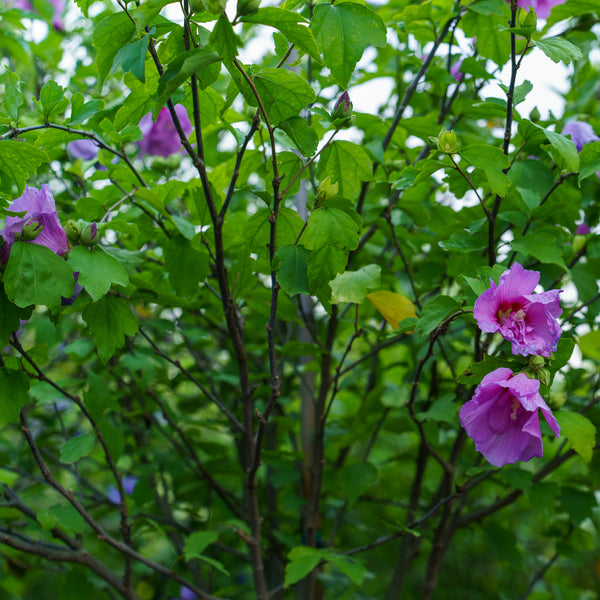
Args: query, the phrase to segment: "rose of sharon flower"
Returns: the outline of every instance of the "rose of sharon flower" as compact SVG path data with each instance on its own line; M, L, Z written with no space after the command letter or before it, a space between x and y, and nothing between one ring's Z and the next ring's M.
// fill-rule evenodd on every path
M533 293L540 277L540 272L524 269L520 264L516 263L501 275L497 286L490 277L490 288L481 294L475 303L473 314L483 332L499 332L507 340L511 342L513 354L526 355L532 354L548 356L556 349L561 333L560 327L556 319L563 312L559 305L559 294L562 290L556 289L540 293Z
M198 596L192 591L188 588L184 586L181 586L180 591L179 598L172 600L197 600Z
M64 28L64 23L62 17L65 10L65 0L48 0L55 10L52 19L52 24L57 31L62 31ZM33 8L31 0L14 0L13 5L14 7L22 10L33 11Z
M153 156L160 156L167 157L181 150L182 144L168 109L163 107L158 116L156 122L153 122L151 113L146 114L140 121L138 125L141 130L143 135L142 139L138 144L141 150L141 154L149 154ZM179 104L175 106L175 111L185 134L188 135L192 132L192 126L188 117L186 109L183 105Z
M66 148L70 155L75 159L90 160L95 159L98 154L98 147L89 137L72 141L67 144Z
M564 3L566 0L518 0L518 6L525 9L532 8L535 10L537 16L544 19L548 18L550 12L553 7Z
M498 368L484 377L471 400L463 405L459 414L460 421L466 432L474 441L476 450L482 453L488 462L497 467L520 460L525 462L534 457L543 456L543 450L538 411L540 409L555 436L560 437L560 427L557 421L539 393L540 382L536 379L531 379L524 373L515 374L508 368Z
M461 72L461 68L463 61L462 57L450 67L450 73L457 82L460 83L464 77L464 73Z
M122 484L125 494L130 495L134 492L136 486L140 478L133 476L126 476L122 478ZM114 484L110 484L107 491L107 496L109 501L113 504L117 504L117 505L121 503L121 496Z
M578 152L587 144L596 141L600 141L600 137L595 134L591 125L584 122L574 120L566 123L562 131L562 135L570 135L572 140L576 147Z
M70 249L66 234L60 223L56 208L54 199L49 186L45 184L40 189L26 187L22 196L14 201L9 210L15 212L25 212L24 218L7 216L6 227L0 233L3 243L0 249L0 263L7 264L11 247L14 242L22 238L26 241L45 246L60 256L64 256ZM26 234L22 233L25 226Z

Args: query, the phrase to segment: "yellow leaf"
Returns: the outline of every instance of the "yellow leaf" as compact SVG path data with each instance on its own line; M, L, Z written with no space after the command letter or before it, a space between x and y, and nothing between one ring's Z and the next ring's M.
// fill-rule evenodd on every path
M415 308L412 302L404 296L388 291L380 291L371 293L366 296L373 304L394 330L398 327L399 322L408 317L416 317Z

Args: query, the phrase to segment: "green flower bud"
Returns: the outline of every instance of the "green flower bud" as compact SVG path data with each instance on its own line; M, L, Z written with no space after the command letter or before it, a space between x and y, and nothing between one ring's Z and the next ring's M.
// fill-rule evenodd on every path
M206 9L209 13L214 14L223 14L225 10L226 0L205 0Z
M567 399L567 394L564 392L557 392L552 394L548 401L548 405L551 410L556 410L562 407L565 403Z
M532 356L529 360L529 368L534 372L538 372L544 368L546 364L544 357L538 355Z
M443 127L439 135L436 139L437 139L437 147L439 151L450 155L458 153L458 143L455 132L452 130L448 131Z
M551 375L548 369L542 368L537 374L537 378L540 382L541 384L545 386L549 386L551 381Z
M535 123L539 121L541 116L539 111L537 107L534 107L531 111L529 117L531 121Z
M340 183L336 182L332 184L329 175L321 183L318 188L318 193L319 201L325 201L329 200L333 198L338 194L339 190L339 184Z
M237 5L237 10L236 12L237 16L244 16L251 15L257 12L259 8L260 4L260 0L238 0Z
M81 231L81 224L77 221L71 219L67 221L67 222L64 228L68 239L72 243L78 243Z
M536 31L537 25L537 16L534 10L530 8L525 15L525 17L521 19L523 13L521 13L520 21L520 25L522 29L530 30L530 34Z
M97 224L94 222L86 224L82 229L79 240L82 245L87 246L93 246L99 242L99 238Z

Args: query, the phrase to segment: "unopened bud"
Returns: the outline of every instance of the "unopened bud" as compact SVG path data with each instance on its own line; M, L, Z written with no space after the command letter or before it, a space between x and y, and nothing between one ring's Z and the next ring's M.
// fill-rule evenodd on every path
M260 4L260 0L238 0L237 5L237 12L236 10L238 16L244 16L251 15L257 12L259 8Z
M538 122L539 121L541 116L539 111L537 107L534 107L531 111L529 117L530 120L534 123Z
M551 381L551 375L548 369L543 368L536 374L538 379L542 385L547 386L549 386Z
M81 231L81 224L77 221L71 219L67 221L67 222L64 228L68 239L72 243L78 243Z
M521 29L528 30L523 34L527 35L532 33L536 31L537 25L537 16L535 12L531 7L529 9L525 16L521 21Z
M99 240L97 224L94 222L86 224L82 229L80 236L80 243L85 246L92 246L98 243Z
M331 179L328 175L321 183L318 188L318 196L320 201L325 201L329 200L333 198L338 194L339 190L339 182L331 183Z
M456 135L453 130L448 131L443 127L437 139L437 146L439 151L450 155L458 153L458 143Z
M331 120L337 128L349 127L354 123L355 117L353 114L353 105L350 99L348 92L344 91L340 96L337 101L331 114Z
M567 399L567 394L564 392L556 392L551 395L548 401L548 405L551 410L556 410L562 407L565 403Z
M541 370L545 367L546 363L544 357L538 355L532 356L529 360L529 367L533 372L537 372Z
M16 236L16 239L23 241L31 241L36 239L41 233L43 229L43 223L35 221L31 221L23 226L23 228L20 234Z

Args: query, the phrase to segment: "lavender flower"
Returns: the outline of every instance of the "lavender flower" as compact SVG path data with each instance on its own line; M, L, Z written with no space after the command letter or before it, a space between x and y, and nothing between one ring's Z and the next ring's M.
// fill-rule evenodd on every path
M562 131L562 135L570 135L572 140L576 147L578 152L582 150L583 146L591 142L600 141L600 137L595 134L593 128L587 123L575 120L566 123Z
M55 10L52 19L52 24L55 29L59 31L64 30L64 23L62 16L65 10L65 0L48 0ZM15 0L12 4L14 8L29 11L34 11L31 0Z
M182 144L168 109L163 107L154 123L151 113L146 114L138 123L143 135L142 140L138 143L142 154L167 157L178 152L181 148ZM192 126L188 117L186 109L183 105L179 104L175 106L175 111L185 134L188 135L192 132Z
M60 223L52 193L48 185L44 184L40 189L26 187L22 196L14 201L9 210L15 212L25 212L24 218L7 216L6 227L0 233L3 243L0 249L0 262L5 265L8 261L9 253L13 243L18 240L26 241L45 246L60 256L64 256L70 249L66 234Z
M125 494L130 495L134 492L134 490L140 478L133 476L126 476L122 478L122 484ZM107 490L107 497L109 501L113 504L117 505L121 503L121 496L114 484L110 484Z
M463 61L462 57L450 67L450 73L457 82L460 83L464 77L464 73L461 72L461 68Z
M564 3L566 0L518 0L518 6L525 9L532 8L535 10L537 16L544 19L548 18L550 12L553 7Z
M516 263L501 275L498 287L491 278L490 287L476 300L473 314L483 332L499 332L506 339L512 343L512 353L522 355L537 354L548 357L556 348L562 332L556 319L562 312L559 303L558 294L562 291L557 289L535 294L533 292L539 281L540 273L524 269L520 264Z
M68 143L66 147L70 155L76 159L89 160L96 159L98 152L98 147L91 139L87 138L78 139Z
M586 235L590 233L591 231L589 226L585 223L579 223L581 224L577 224L576 232L574 232L578 235Z
M488 462L497 467L518 461L526 461L543 455L543 450L538 411L540 409L552 431L559 438L560 428L557 421L539 393L540 381L531 379L524 373L515 374L508 368L498 368L484 377L471 400L462 406L459 415L460 421L469 436L474 440L477 451L481 452Z

